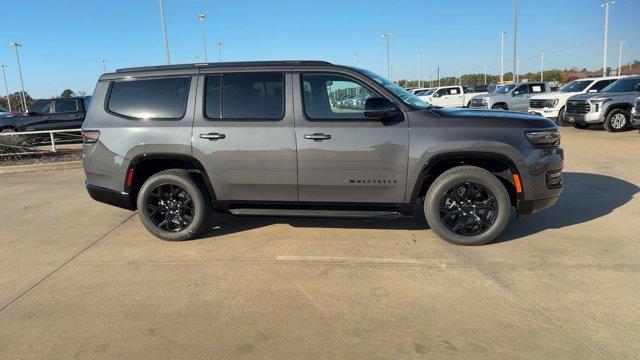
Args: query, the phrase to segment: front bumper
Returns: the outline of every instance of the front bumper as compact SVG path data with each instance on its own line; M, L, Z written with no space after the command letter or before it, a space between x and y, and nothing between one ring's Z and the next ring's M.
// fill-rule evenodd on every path
M556 120L558 116L559 110L560 109L546 108L530 108L529 107L528 112L529 113L542 116L549 119Z
M584 114L580 114L564 113L564 120L569 123L588 124L604 123L604 119L600 117L604 112L591 112Z
M564 160L564 152L561 147L545 149L537 148L530 151L525 158L526 165L518 169L522 182L523 192L518 194L516 206L518 216L530 215L553 205L563 190L564 186L562 179L562 172Z
M129 193L124 192L120 192L105 188L97 186L92 185L85 181L85 185L90 196L90 197L99 202L105 203L114 206L130 210L135 210L135 205L131 199Z
M531 200L518 200L517 205L517 212L518 216L526 216L538 212L542 210L550 207L554 205L559 197L560 196L551 197L551 198Z

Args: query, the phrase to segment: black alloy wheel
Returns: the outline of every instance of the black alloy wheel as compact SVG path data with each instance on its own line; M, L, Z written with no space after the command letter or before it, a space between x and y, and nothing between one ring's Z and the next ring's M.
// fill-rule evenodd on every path
M187 191L178 185L170 184L160 184L153 189L149 194L146 201L146 211L149 218L159 229L169 232L179 232L187 228L193 220L194 214L194 206L193 199Z
M471 182L457 184L446 191L440 201L440 219L447 229L453 233L464 236L472 236L481 234L488 230L494 223L497 217L498 209L498 204L496 198L491 191L482 185Z

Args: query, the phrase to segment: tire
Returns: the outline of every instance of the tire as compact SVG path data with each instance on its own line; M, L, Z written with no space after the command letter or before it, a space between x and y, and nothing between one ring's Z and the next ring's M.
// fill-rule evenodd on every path
M585 129L589 128L590 125L585 123L586 124L578 123L574 123L574 127L578 129Z
M569 126L569 123L564 120L565 107L562 107L559 111L556 123L557 121L558 126Z
M137 199L137 207L140 219L145 228L155 236L163 240L172 241L180 241L192 239L208 228L211 221L212 210L211 201L206 190L196 175L185 170L177 169L171 169L154 174L141 186ZM173 196L168 195L173 192Z
M502 233L509 220L511 209L511 204L508 191L498 178L489 172L481 168L473 166L460 166L448 170L439 176L430 187L425 198L424 209L427 221L431 229L444 240L457 245L480 245L485 244L493 240ZM459 188L471 189L471 186L485 189L475 193L474 199L494 198L493 200L465 203L459 192ZM483 226L472 217L480 219L493 221L485 229L479 232L468 232L468 226L472 224L471 231ZM465 217L462 235L451 230L451 223L457 223L456 228L463 222L463 216ZM460 210L461 206L453 205L449 207L449 201L454 199L449 194L457 195L464 210ZM495 210L489 210L489 205ZM464 211L463 215L459 214ZM487 196L479 196L483 194Z
M8 127L3 129L0 132L1 133L13 133L17 131L14 128Z
M506 104L500 103L492 106L492 109L495 110L508 110L508 106L507 108Z
M616 132L625 131L629 124L630 117L628 113L621 109L614 109L607 115L604 124L604 128L609 132Z

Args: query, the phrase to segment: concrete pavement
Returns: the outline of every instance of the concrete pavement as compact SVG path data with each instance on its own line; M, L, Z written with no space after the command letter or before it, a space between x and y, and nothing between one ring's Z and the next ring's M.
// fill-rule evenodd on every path
M633 359L640 353L640 194L640 135L636 132L618 134L562 128L566 156L565 191L555 207L525 219L513 219L503 236L495 243L479 247L457 247L442 241L427 229L423 218L376 221L218 217L217 226L201 239L179 243L162 242L147 233L134 213L93 202L84 189L81 169L33 173L0 175L0 322L0 359L66 358L254 358L287 359L295 358L404 359L438 358Z

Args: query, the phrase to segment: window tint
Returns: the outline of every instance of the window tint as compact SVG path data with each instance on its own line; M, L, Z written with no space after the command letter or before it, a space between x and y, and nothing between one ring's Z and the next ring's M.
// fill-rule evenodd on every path
M178 119L183 117L186 111L187 102L190 78L166 78L162 79L122 81L113 82L111 86L111 92L108 104L108 109L114 113L128 117L144 119Z
M40 114L47 114L51 113L51 104L50 100L45 102L41 102L34 104L31 108L30 106L29 110L31 113Z
M534 94L536 93L540 93L544 92L545 88L545 85L543 84L529 84L528 88L529 92Z
M595 89L595 92L599 92L614 81L616 80L602 80L597 82L588 90L592 93Z
M519 85L514 91L514 93L525 94L529 93L528 92L528 85Z
M284 115L284 103L283 99L284 91L283 81L284 75L281 73L249 73L245 74L229 74L223 76L222 107L223 118L228 119L281 119Z
M379 96L368 88L357 82L345 76L334 74L302 74L302 80L304 107L306 115L309 119L364 119L364 109L365 103L368 98Z
M57 113L73 112L77 112L78 110L77 100L55 100L55 105L54 105L56 114Z
M212 75L206 77L205 112L206 118L215 119L221 118L221 75Z
M449 89L448 95L458 95L460 92L458 88L449 88L448 91Z

